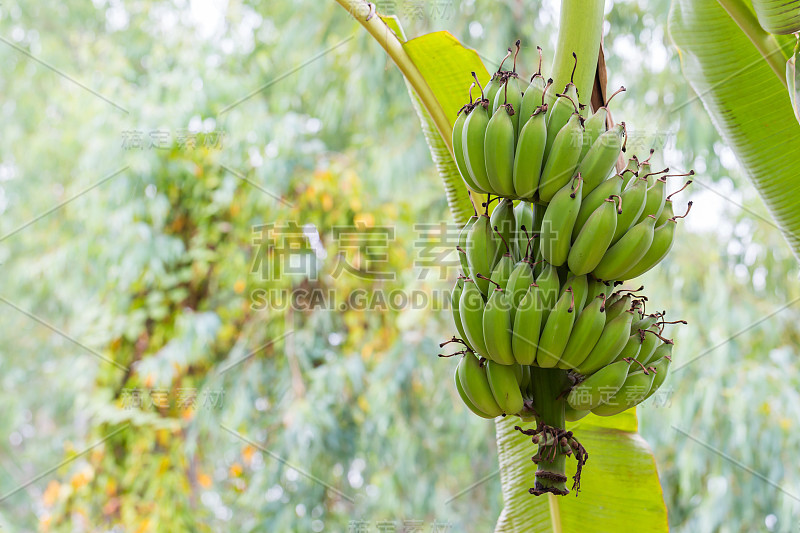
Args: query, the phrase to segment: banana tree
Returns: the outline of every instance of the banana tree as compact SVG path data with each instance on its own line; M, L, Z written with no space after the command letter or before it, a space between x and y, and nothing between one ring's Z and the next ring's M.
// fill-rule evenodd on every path
M497 419L496 428L504 506L496 527L497 532L548 531L606 531L633 524L646 526L651 531L667 531L667 514L652 452L638 434L635 411L631 410L619 416L604 419L591 415L568 427L578 430L585 445L592 450L591 468L585 471L581 480L581 498L564 498L551 494L535 497L528 492L537 467L531 460L531 443L513 428L516 424L527 430L531 427L509 417ZM450 33L438 32L408 40L395 17L381 16L370 3L346 0L337 0L377 41L404 75L412 102L417 112L435 165L442 179L452 216L457 223L464 224L485 198L466 189L454 162L451 130L475 73L482 84L489 80L489 73L475 51L465 48ZM565 0L562 4L560 31L551 76L557 86L563 86L572 78L580 93L592 95L597 69L597 62L580 61L574 71L573 51L580 57L598 58L603 24L603 0Z

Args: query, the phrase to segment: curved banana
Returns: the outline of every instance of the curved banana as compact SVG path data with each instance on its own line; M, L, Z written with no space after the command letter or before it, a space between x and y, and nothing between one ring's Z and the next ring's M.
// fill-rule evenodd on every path
M546 158L540 179L537 193L541 202L549 202L558 191L571 180L574 174L580 154L583 133L582 118L578 112L572 114L565 126L555 135L549 155L545 154ZM548 141L550 132L548 127Z
M498 288L494 290L486 305L483 315L483 328L484 338L489 359L503 365L514 365L515 361L512 349L512 327L510 306L504 290Z
M583 196L580 209L573 230L572 236L573 242L576 238L588 219L595 210L602 205L604 201L614 196L621 198L622 183L624 180L622 176L618 174L608 179L603 182L590 193Z
M467 244L467 234L470 227L474 224L478 217L473 215L467 222L461 230L459 234L457 250L462 268L464 276L468 276L470 274L470 270L466 252Z
M459 112L453 128L452 140L454 159L458 170L462 178L468 187L473 190L484 194L487 191L482 190L477 182L475 182L466 165L463 147L463 132L468 112L475 105L469 104Z
M511 317L513 322L517 310L528 291L530 285L534 282L533 267L527 259L523 259L516 264L509 277L506 286L507 297L509 298L511 307Z
M575 320L575 314L574 295L571 288L567 288L550 313L541 334L537 351L536 364L542 368L552 368L557 365L569 339Z
M579 173L573 183L568 183L556 193L547 207L543 218L539 240L540 247L544 260L555 266L561 266L566 262L569 254L572 231L580 208L583 183Z
M612 244L598 265L593 271L595 277L606 280L617 280L630 269L630 265L636 265L647 252L653 241L655 218L650 214L644 221L633 226L616 244Z
M483 99L477 102L475 106L469 113L464 123L462 134L462 146L465 167L473 182L482 190L486 192L493 192L486 169L484 142L490 118L488 109L489 105L487 100Z
M622 211L617 218L617 225L612 240L612 245L620 240L625 233L636 224L638 219L644 210L647 192L647 181L645 177L639 177L630 184L621 194Z
M492 212L490 219L490 227L495 230L496 238L499 240L498 245L502 252L506 252L512 255L516 259L520 258L515 245L516 241L515 234L517 226L513 202L510 198L502 199Z
M615 361L621 361L624 359L634 358L638 355L642 345L642 339L638 333L632 333L629 337L627 342L620 353L615 359Z
M577 275L582 275L593 271L603 260L608 250L616 225L618 210L614 198L608 198L593 212L584 225L570 249L567 261L570 271Z
M565 369L574 370L587 358L603 333L606 320L604 312L604 298L602 294L590 302L579 315L573 327L568 341L557 367Z
M623 86L611 95L603 106L596 110L585 122L585 131L583 147L581 155L581 161L597 140L606 130L608 115L608 105L615 96L620 93L626 91L626 88Z
M588 195L607 178L613 170L621 152L624 151L625 123L621 122L620 124L600 135L588 151L576 169L583 177L584 183L583 194Z
M578 384L572 389L567 397L567 403L573 409L581 411L594 409L612 397L624 384L628 375L630 363L623 361L619 361L608 365Z
M585 306L587 301L588 289L588 277L584 275L570 275L562 287L561 295L565 292L566 288L571 287L574 295L575 303L575 308L579 313Z
M599 339L585 360L576 366L576 371L583 375L591 374L615 360L628 341L630 328L633 317L633 312L629 310L624 312L619 316L607 322Z
M552 96L545 94L545 100L548 105L547 130L547 142L545 150L545 159L549 158L553 148L557 135L571 119L570 115L574 112L578 114L580 110L578 90L574 83L571 81L566 85L563 94L555 94L555 102ZM582 136L577 144L579 157L582 146Z
M513 112L509 114L513 127L514 137L515 141L520 128L519 124L520 120L520 110L522 99L522 92L519 83L519 79L517 73L511 73L506 80L503 87L495 96L493 103L493 117L501 106L510 106Z
M663 210L666 198L666 177L662 176L656 179L654 184L647 189L645 205L636 223L643 221L648 215L653 215L657 220Z
M529 199L533 197L539 184L542 169L547 132L546 127L546 106L539 106L528 119L524 117L520 120L523 124L520 131L515 153L512 175L514 190L517 197Z
M606 304L606 317L607 321L611 321L623 312L631 307L632 296L629 294L622 295L618 292L607 299ZM613 298L616 294L617 298Z
M517 413L523 409L523 399L517 377L516 370L520 369L519 365L514 365L508 366L489 361L486 364L486 372L491 391L497 403L505 415L512 415Z
M639 361L645 365L649 364L654 361L657 361L664 357L671 357L674 344L670 341L671 342L665 342L659 345L653 353L651 357L646 361Z
M459 278L456 283L451 293L451 306L452 314L455 326L459 334L459 338L464 341L469 349L473 351L474 350L468 339L464 330L459 307L461 295L464 287L464 278Z
M464 280L464 286L459 301L459 313L466 338L465 339L479 355L487 356L487 351L483 331L483 313L485 305L484 297L473 280L468 278Z
M526 259L529 248L528 242L534 231L534 212L536 205L529 201L521 200L514 206L513 210L515 222L515 235L517 254L520 259Z
M496 284L499 288L506 289L507 284L512 272L515 268L515 264L514 260L510 254L506 253L501 258L496 265L489 280Z
M492 418L503 414L492 393L484 367L482 367L477 357L471 354L466 354L459 363L457 371L459 381L464 392L473 405L481 412Z
M513 171L513 164L515 152L516 132L512 118L514 111L510 104L504 104L492 116L487 126L484 144L484 155L488 179L491 186L491 190L496 194L507 197L514 196Z
M654 394L663 384L668 374L671 361L671 357L667 356L659 359L652 364L652 366L655 370L656 373L649 391L642 401L646 400Z
M670 218L663 224L655 228L652 242L646 253L642 257L636 264L622 275L622 279L631 279L640 276L650 270L664 259L671 249L674 242L677 219L685 217L686 215L681 216L674 216ZM672 213L671 204L669 201L669 212ZM690 200L689 207L691 209L692 202ZM666 207L663 211L667 211Z
M561 284L556 267L546 262L542 262L542 271L537 277L536 282L543 306L543 312L542 325L545 324L550 311L555 305L559 297Z
M471 277L484 295L488 295L489 281L478 276L479 274L487 278L492 272L496 263L502 254L501 244L492 227L489 217L483 214L472 225L467 234L467 243L466 254L470 268Z
M640 371L629 373L623 384L615 394L606 400L606 402L591 410L593 414L601 416L611 416L622 412L640 403L648 393L652 385L655 374L651 372Z
M487 414L482 411L472 402L461 384L459 377L459 370L461 363L460 362L456 369L454 376L455 385L459 396L463 402L471 412L482 418L489 419L493 419L494 417ZM468 353L465 357L475 357L469 354Z
M512 349L516 362L525 366L534 364L541 331L543 308L540 291L536 285L532 284L516 309L513 327L512 344Z
M575 422L583 418L588 415L592 411L586 410L579 411L572 409L568 404L565 408L565 420L569 422Z
M542 61L542 49L537 45L537 49L539 56L539 66L537 71L532 77L527 87L524 92L519 109L520 118L519 129L521 138L521 131L527 121L538 107L543 106L545 93L549 85L545 80L541 73Z

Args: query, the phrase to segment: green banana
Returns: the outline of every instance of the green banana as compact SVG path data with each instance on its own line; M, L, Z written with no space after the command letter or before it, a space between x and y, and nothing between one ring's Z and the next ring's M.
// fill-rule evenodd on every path
M597 109L585 122L585 131L584 140L581 156L581 161L583 159L600 136L606 131L608 112L608 106L614 96L622 92L626 91L625 87L621 87L609 97L604 106Z
M466 336L465 341L469 343L477 353L486 356L487 352L483 331L483 313L485 305L484 296L472 279L464 279L464 286L459 301L459 314L461 319L463 330Z
M584 275L577 276L575 275L570 275L563 286L561 294L562 296L567 287L571 287L572 288L575 300L575 309L579 311L584 308L587 300L588 290L588 277Z
M671 361L671 357L667 356L659 359L653 363L652 367L656 373L649 391L642 401L646 400L654 394L663 384L668 374Z
M499 240L498 244L502 250L510 254L516 259L520 258L515 245L516 219L514 209L513 201L507 198L500 201L492 212L490 219L490 224Z
M534 230L534 211L536 208L536 204L523 200L517 203L513 210L515 221L515 236L517 252L518 256L522 259L526 257L528 249L528 241Z
M661 318L662 314L649 314L651 315L644 316L640 319L632 324L631 331L632 334L637 332L640 329L647 329L654 325Z
M664 207L666 196L666 177L663 176L656 179L654 184L648 187L647 191L645 204L641 214L637 220L637 223L642 221L649 215L653 215L657 220L661 213Z
M484 144L484 156L487 174L491 188L491 192L503 196L514 196L513 170L514 154L515 156L516 130L512 118L515 109L509 104L503 104L492 116L486 129Z
M457 371L459 381L464 392L473 405L481 412L492 418L502 415L502 410L493 397L485 369L481 365L477 357L471 354L466 354L459 363Z
M635 225L615 244L610 247L592 273L599 279L612 280L619 279L632 265L636 265L647 252L653 241L655 218L650 214L644 221Z
M522 365L534 365L539 340L544 309L539 288L533 283L529 288L516 310L513 327L512 344L512 349L516 362Z
M550 311L555 305L560 293L560 282L557 270L554 266L546 262L542 262L542 272L537 276L536 283L541 294L541 299L543 307L542 327L545 324Z
M487 353L487 357L496 362L503 365L511 365L515 363L512 347L512 327L510 306L504 290L497 288L487 301L483 316L483 330Z
M615 360L628 341L630 329L633 317L633 312L629 310L624 312L612 320L607 321L600 337L585 360L576 366L576 371L581 374L587 375L595 372L606 365L610 362Z
M624 140L626 133L625 121L600 135L577 166L577 171L583 176L584 184L583 194L588 195L607 178L614 168L621 151L625 151Z
M593 299L602 295L607 295L613 290L609 283L597 279L590 275L587 275L587 277L589 284L587 296L587 301L591 301Z
M674 216L670 218L663 224L655 228L654 233L653 240L647 251L638 262L621 276L624 279L631 279L640 276L650 270L664 259L671 249L674 242L677 219L685 217L691 208L692 202L687 203L689 208L685 214L681 216ZM668 202L670 214L672 211L671 206L671 202ZM665 207L664 211L668 211Z
M549 109L547 121L547 142L545 150L545 159L549 158L555 143L554 141L558 134L568 122L573 111L577 113L580 111L579 98L577 88L571 80L566 86L562 94L555 94L555 102L552 96L545 95L545 99ZM577 139L578 157L582 146L582 137ZM574 55L577 66L577 57L573 54Z
M537 72L532 76L528 86L525 90L519 109L520 118L519 129L521 138L521 131L527 121L538 107L543 106L545 93L549 85L545 80L541 73L542 61L542 49L537 45L537 49L539 56L539 66Z
M604 367L594 374L572 388L567 398L568 405L575 410L593 410L614 395L624 384L628 376L630 362L618 361Z
M575 308L574 295L571 288L567 288L565 292L559 299L549 315L539 341L539 345L537 350L536 363L540 368L552 368L557 365L569 339L575 320Z
M613 198L607 198L590 216L575 240L569 252L567 263L571 272L577 275L582 275L591 272L600 264L608 250L614 231L619 210Z
M621 193L622 212L618 215L616 228L612 240L612 245L621 239L624 234L637 223L638 218L642 214L646 202L647 188L647 182L645 177L639 177L634 181Z
M653 359L655 352L661 343L660 339L656 334L658 333L658 329L656 325L652 325L650 328L642 330L638 330L636 334L640 337L642 344L640 351L635 359L644 365L648 364L649 361Z
M462 134L462 146L465 167L473 182L482 190L488 192L492 191L486 168L484 142L490 118L488 108L488 100L480 99L469 113L464 123Z
M655 374L651 372L637 371L629 373L624 383L615 394L604 403L590 411L599 416L611 416L622 412L640 403L648 393L652 385Z
M507 283L510 278L511 274L515 267L515 262L510 254L506 253L501 258L496 265L491 275L490 280L505 291Z
M506 55L501 62L496 73L495 73L487 84L483 91L489 103L493 103L497 93L502 87L505 77L502 67L504 63L512 54L511 48L508 48Z
M453 128L452 140L454 159L458 170L464 181L469 188L480 193L485 193L486 191L482 190L479 184L475 182L466 165L463 146L463 131L467 116L467 110L471 110L474 105L468 103L459 113Z
M623 183L622 188L623 190L628 187L632 180L636 179L638 176L639 164L638 160L635 155L631 158L630 158L626 167L620 174L623 178Z
M613 196L620 197L622 188L623 177L618 174L608 179L603 182L590 193L584 195L581 202L581 206L574 226L572 236L573 242L576 238L588 219L595 210L602 205L604 201Z
M664 357L671 357L674 344L670 341L671 342L665 342L659 345L653 353L651 357L646 361L639 361L645 365L649 364L654 361L657 361Z
M523 400L516 372L520 365L505 366L489 361L485 365L489 385L495 400L505 415L514 415L523 409Z
M642 345L642 341L640 335L637 333L635 333L630 335L626 344L623 348L619 355L615 359L615 361L620 361L624 359L634 358L635 359L639 352Z
M619 297L615 298L611 297L606 300L606 319L610 321L617 317L620 314L631 307L631 302L632 296L629 294L622 295L619 293Z
M459 307L461 295L464 287L464 278L460 277L457 281L451 293L451 308L454 321L457 330L459 334L459 338L464 341L468 348L473 351L474 350L468 339L464 330Z
M521 198L532 198L538 187L543 165L544 151L547 133L545 119L547 106L540 106L535 109L530 118L523 117L520 121L523 125L520 131L515 153L512 174L512 179L515 195Z
M498 109L503 106L510 106L513 113L509 113L513 126L514 140L520 130L519 121L520 123L520 110L522 99L522 94L517 73L512 73L507 78L502 89L495 96L493 103L493 118Z
M606 321L604 310L604 298L602 294L593 299L582 311L575 322L568 341L557 367L565 369L574 369L586 359L602 335Z
M579 411L572 409L568 404L565 408L565 420L569 422L575 422L583 418L588 415L592 411L586 410Z
M494 417L487 414L482 411L472 402L461 384L459 377L459 370L461 363L461 361L456 369L454 376L455 385L458 393L463 402L471 412L482 418L489 419L493 419ZM475 357L472 355L468 354L464 357Z
M531 382L530 366L524 365L515 365L522 370L522 379L520 383L520 389L523 393L523 396L527 397L527 392L530 386Z
M541 202L549 202L558 191L571 180L577 166L580 153L583 132L582 119L579 113L575 112L571 116L566 124L555 136L550 153L546 157L538 188L538 196ZM548 139L550 134L548 127Z
M466 276L470 274L470 270L466 252L467 244L467 234L470 227L474 224L478 217L473 215L467 222L461 230L459 234L457 250L464 275Z
M546 209L542 223L539 240L543 258L554 266L561 266L566 262L569 254L572 231L580 208L583 181L579 173L574 181L567 184L555 194Z
M478 217L467 233L467 244L466 253L472 278L480 289L482 294L487 295L489 287L488 277L492 272L496 263L502 254L501 244L492 227L489 217L484 214ZM478 274L487 277L487 279L478 278Z
M681 192L689 186L692 182L692 180L688 180L681 188L667 196L665 200L665 204L663 209L656 222L656 228L662 225L668 220L674 217L673 206L672 202L671 197Z
M530 286L534 281L533 268L528 259L523 259L516 264L509 277L506 286L506 292L510 301L512 323L515 317L516 311L519 307L522 300L527 293Z

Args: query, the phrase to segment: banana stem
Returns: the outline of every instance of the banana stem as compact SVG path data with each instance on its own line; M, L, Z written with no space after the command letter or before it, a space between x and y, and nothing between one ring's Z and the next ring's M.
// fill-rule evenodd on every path
M558 430L563 430L565 426L565 414L566 400L562 395L563 391L567 389L570 383L566 371L559 369L545 369L537 367L531 367L532 388L534 392L533 402L537 417L537 422ZM550 439L542 439L537 451L538 465L534 490L540 493L551 492L562 495L567 493L565 468L566 464L566 455L562 452L561 447Z
M553 77L555 86L560 92L572 78L580 97L587 103L591 95L596 71L602 32L604 9L604 0L562 0L561 7L558 38L553 66ZM549 104L556 99L553 97L548 97ZM577 55L577 67L573 54Z

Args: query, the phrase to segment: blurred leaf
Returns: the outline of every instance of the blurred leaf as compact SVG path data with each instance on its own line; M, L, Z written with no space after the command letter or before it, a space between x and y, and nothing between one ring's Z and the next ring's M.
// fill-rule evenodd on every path
M680 52L684 74L701 100L718 131L736 154L746 173L758 190L796 255L800 258L800 206L797 199L800 192L800 168L797 164L796 147L800 146L800 127L784 91L781 49L773 38L751 24L745 25L746 20L734 20L717 0L674 0L668 25L674 42ZM740 5L737 0L726 1L729 11ZM745 5L741 10L743 19L752 15ZM781 71L776 75L774 65L775 59L781 62ZM770 42L775 45L769 53L764 53ZM749 83L741 82L744 75ZM748 30L747 35L740 25Z
M787 61L786 74L788 90L791 103L794 110L795 116L800 124L800 71L797 70L797 60L800 55L800 37L791 58Z

